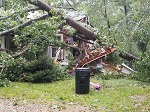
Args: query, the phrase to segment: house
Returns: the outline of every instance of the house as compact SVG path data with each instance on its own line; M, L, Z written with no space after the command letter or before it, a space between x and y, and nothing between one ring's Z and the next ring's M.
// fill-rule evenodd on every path
M85 67L86 65L95 66L101 62L101 58L102 58L111 53L115 51L115 48L109 46L105 48L99 45L98 47L96 46L95 45L96 41L96 36L97 30L95 30L90 23L89 19L86 13L82 12L79 12L71 10L72 11L65 10L64 13L66 20L67 25L61 26L57 32L56 37L61 41L62 41L71 48L72 53L74 57L74 68L81 67ZM67 53L66 50L60 48L60 47L52 45L49 45L47 48L47 55L55 61L53 62L55 62L59 61L61 65L68 65ZM8 38L2 37L1 40L1 48L3 48L11 50L15 48L11 39L13 38ZM29 19L34 19L40 16L41 15L37 12L33 12L35 13L28 13L30 14L26 17ZM88 30L91 29L92 29L92 27L94 31ZM69 19L72 18L74 19Z
M79 34L76 29L69 25L64 25L66 26L62 26L58 31L58 34L55 35L59 38L60 38L60 40L64 42L71 47L71 46L74 47L83 47L84 41L87 41L85 40L80 36L79 35ZM54 62L59 61L60 61L61 66L62 65L68 65L68 59L66 58L67 56L67 52L63 49L62 49L59 47L55 46L51 45L53 46L48 46L47 50L47 54L53 59L54 59ZM86 14L83 12L79 12L71 10L72 11L64 10L65 16L65 17L69 17L73 18L74 21L76 21L80 22L80 24L88 25L89 23L87 14ZM73 56L76 57L78 53L78 51L74 49L72 49ZM71 32L72 34L72 35L70 34Z
M81 67L85 67L86 65L93 66L97 66L97 64L101 63L101 58L102 58L111 53L115 51L115 50L116 49L111 46L104 48L103 47L99 45L97 48L95 45L96 41L94 36L89 37L89 35L86 35L86 32L92 35L91 31L87 30L92 28L95 30L94 34L98 33L96 32L98 31L94 29L90 23L87 14L83 13L84 12L70 11L72 12L67 11L65 16L68 17L68 16L72 18L73 18L74 21L77 21L77 23L70 21L70 23L60 28L57 35L58 35L61 37L61 41L63 41L68 45L70 46L74 59L73 68ZM57 58L61 63L68 63L68 61L65 56L67 55L63 52L65 52L63 49L59 50L60 48L57 47L57 51L55 51L56 50L56 46L51 46L47 48L50 55L50 57L56 59L54 60L55 62ZM79 28L79 24L85 27L82 29ZM54 56L53 53L56 54L54 58L53 56ZM60 53L59 57L58 54L59 53ZM80 32L85 32L83 33ZM71 36L70 34L71 32ZM52 51L54 50L54 52ZM54 53L56 52L58 53Z
M56 36L59 40L64 42L67 46L71 48L71 52L72 52L74 58L73 69L77 68L78 67L92 66L96 67L100 65L102 61L101 60L108 55L112 53L116 50L116 48L112 46L102 46L98 45L98 46L95 45L97 36L97 30L91 26L88 16L88 15L83 12L79 12L71 10L64 10L62 16L66 20L66 24L64 25L60 25L60 27ZM55 62L59 61L61 65L68 65L67 52L63 49L57 46L51 45L50 44L47 48L47 55L55 61L53 62ZM5 37L1 37L1 49L7 49L11 50L15 49L15 47L12 41L12 40L13 39L8 37L13 37L9 35L7 38ZM30 19L34 19L42 14L37 11L33 12L35 13L29 13L29 15L27 17ZM43 9L48 12L53 8L46 5L44 8L42 5L42 9L45 8ZM132 59L133 59L133 56L126 55L125 58ZM3 31L0 36L2 36L4 35ZM27 49L28 45L26 48Z

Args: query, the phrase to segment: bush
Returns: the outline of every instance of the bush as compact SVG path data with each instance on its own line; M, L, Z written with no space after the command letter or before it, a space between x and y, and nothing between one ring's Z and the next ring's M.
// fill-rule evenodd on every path
M40 82L51 82L55 81L62 80L65 78L65 73L64 75L62 68L57 65L54 64L52 59L51 59L47 56L45 55L40 57L38 58L40 59L32 61L26 64L26 65L23 71L24 71L24 75L23 73L21 80L22 81L37 82L35 83Z
M11 81L10 81L7 79L1 79L0 77L0 87L7 87L11 85Z
M38 59L31 61L27 61L24 59L20 57L19 57L15 59L11 57L9 60L8 57L6 61L5 62L5 68L1 76L3 79L6 78L11 81L29 82L37 82L35 83L42 82L51 82L65 79L65 74L63 73L63 69L59 66L53 63L53 60L48 57L47 55L42 55L44 56L40 56ZM1 60L4 62L2 58ZM2 56L5 57L7 56Z
M28 62L24 68L25 73L26 72L35 73L38 71L44 70L47 69L53 69L54 65L53 60L48 57L49 56L43 55L45 56L41 56L36 60L35 60Z
M19 81L20 75L21 74L23 73L23 69L25 64L25 60L22 58L20 57L16 59L11 59L10 61L10 59L6 61L8 63L4 65L5 67L1 77L4 78L6 78L11 81Z

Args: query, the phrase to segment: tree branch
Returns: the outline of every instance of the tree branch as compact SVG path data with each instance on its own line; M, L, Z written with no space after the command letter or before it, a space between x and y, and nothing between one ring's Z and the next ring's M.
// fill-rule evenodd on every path
M15 27L2 32L0 32L0 36L3 36L7 34L12 33L17 29L21 30L21 28L23 28L32 24L33 21L37 21L45 19L47 16L48 18L48 15L44 15L40 17L35 19L32 19L20 25Z
M13 13L8 16L0 18L0 20L3 20L9 18L15 14L20 13L20 11L16 12ZM41 8L32 8L34 9L29 9L25 11L22 12L27 12L39 10Z
M10 55L11 53L12 57L14 57L18 56L24 53L29 49L28 45L27 45L25 46L18 52L14 52L9 50L5 48L3 49L4 48L0 48L0 51L4 51L9 52Z
M76 9L72 6L68 0L66 0L69 5L69 7L70 5L72 9L76 11Z
M94 43L89 41L85 39L83 38L86 38L81 35L78 36L78 35L75 37L85 42L93 45Z
M8 49L4 48L0 48L0 51L5 51L11 53L12 53L12 51Z
M31 2L31 0L28 0L30 4L34 5L38 7L43 10L47 11L49 14L49 16L53 16L52 15L50 12L50 10L51 10L55 9L51 6L47 4L40 0L38 0L35 2Z
M29 48L28 44L27 46L24 46L21 51L17 52L12 55L12 57L16 57L19 56L24 53L29 49Z
M119 2L119 0L112 0L109 2Z

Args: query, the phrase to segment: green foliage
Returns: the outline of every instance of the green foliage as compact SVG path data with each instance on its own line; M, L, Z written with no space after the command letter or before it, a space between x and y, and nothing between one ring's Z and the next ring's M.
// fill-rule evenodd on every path
M4 52L0 51L0 62L2 65L3 66L8 66L13 65L14 61L14 59L11 55Z
M71 69L72 67L73 62L74 58L73 55L69 49L67 52L67 58L69 61L67 68L67 69Z
M34 73L39 70L49 69L53 69L53 60L51 60L48 56L44 55L42 56L41 56L36 60L31 61L27 63L25 69L24 67L24 71Z
M150 57L150 52L142 54L145 55L142 59L141 61L138 61L134 63L134 66L137 71L137 73L133 74L131 77L131 78L142 81L146 82L150 82L150 59L149 61Z
M56 38L56 32L59 24L61 24L61 17L57 13L53 12L54 16L53 17L38 21L32 23L31 25L21 29L21 30L15 29L15 34L13 38L13 41L17 48L16 50L18 51L22 49L22 47L26 46L27 45L29 46L29 50L24 54L21 56L25 58L17 57L14 59L11 55L5 54L0 54L0 62L5 68L3 71L2 77L7 78L12 81L19 81L46 82L50 82L58 80L63 79L62 72L60 68L47 58L43 56L44 57L40 60L41 57L38 56L43 53L48 45L53 44L60 43ZM16 0L17 1L11 0L9 1L3 0L2 7L0 10L0 14L1 13L5 14L1 17L0 23L0 27L1 25L0 31L4 31L6 30L17 26L28 21L27 17L28 13L27 10L31 8L32 8L28 3L27 1L21 0L20 1ZM38 13L42 15L47 14L42 11L38 11ZM36 1L37 0L32 0L32 2ZM9 4L8 8L7 4ZM38 60L35 59L39 58ZM38 80L41 79L40 81Z
M1 0L0 3L0 7L2 7L6 10L9 10L13 8L17 10L20 9L26 5L27 5L27 0L8 0L10 1L6 0ZM18 7L18 2L20 4Z
M24 60L26 59L24 59L20 57L20 58L15 59L6 61L11 63L7 64L7 66L5 66L5 68L2 74L2 77L5 78L6 78L11 81L19 81L20 78L22 73L23 73L23 69L26 61Z
M3 65L5 65L3 72L1 75L2 79L4 79L6 78L11 81L18 81L37 82L35 83L44 82L51 82L65 79L66 77L64 73L63 72L63 68L62 68L59 66L54 64L53 61L48 56L44 55L38 57L38 59L30 61L25 60L25 59L20 57L15 59L10 56L11 55L6 54L1 54L1 59L3 63ZM8 56L8 57L5 56L9 55ZM7 59L10 58L12 59Z
M119 53L119 51L115 51L115 52L111 54L106 57L107 62L112 63L110 64L117 65L119 62L120 64L122 60L119 56L120 51Z
M37 82L51 82L55 81L62 80L65 78L65 75L60 67L54 64L52 58L51 60L48 56L44 55L42 57L41 55L38 59L27 63L23 71L24 71L24 75L23 73L24 78L20 79L23 81L27 81L39 83Z
M99 29L100 31L98 34L98 43L103 46L108 46L106 45L114 44L118 46L122 49L136 56L143 58L141 62L137 62L135 68L138 69L139 76L143 77L147 77L149 76L144 76L149 74L148 70L149 66L144 60L148 61L147 54L150 47L149 44L150 36L150 28L149 24L150 16L149 0L121 0L117 1L99 0L70 0L72 6L79 10L83 10L87 12L90 20L90 24ZM61 43L57 40L55 35L57 30L57 27L63 22L61 17L57 11L56 12L51 10L53 17L38 21L32 22L32 24L21 29L20 32L17 28L15 31L16 34L14 36L13 41L17 47L18 52L24 46L29 45L28 55L22 55L28 60L37 59L37 53L41 53L41 52L45 51L46 46L51 44L61 46ZM28 21L27 17L28 13L26 11L32 7L27 0L2 0L0 3L0 14L2 14L0 18L0 31L2 32L22 24ZM29 75L28 79L32 79L32 75L38 74L40 76L43 71L46 77L50 71L45 68L34 68L35 61L31 62L28 66L32 66L33 70L27 67L30 74L23 73L22 71L24 67L24 61L18 61L21 59L15 59L9 55L1 53L0 56L0 63L7 68L4 71L6 76L13 80L20 80L15 77L22 77L21 74L23 74L25 78ZM109 60L116 64L116 63L121 61L119 59L117 60L116 54L108 56ZM66 8L70 8L70 5L62 1L56 3L57 6ZM44 0L50 4L54 4L54 2L59 0ZM38 11L41 16L48 13L42 11ZM72 56L68 56L70 61L69 66L70 67L72 60ZM125 14L124 6L127 6L127 14ZM74 34L75 30L71 30L70 34ZM108 20L110 23L110 28L108 28ZM35 0L29 0L33 2L37 0ZM107 17L105 16L107 12ZM37 62L36 63L38 66Z
M118 79L122 79L126 77L122 74L118 72L106 71L104 72L106 73L101 73L97 74L94 78L98 80L102 80L100 79L105 80Z
M27 8L28 4L26 0L2 0L2 4L1 2L0 6L1 4L0 9L0 13L2 14L0 18L0 31L3 31L16 26L23 23L25 20L26 22L27 17L26 19L27 12L25 11L29 8Z
M0 76L0 87L7 87L11 86L12 82L7 79L2 79Z
M19 77L19 76L22 72L22 70L24 66L25 61L24 59L20 57L20 58L15 59L10 55L6 53L2 52L0 55L0 63L2 64L3 68L1 76L2 79L6 79L5 78L12 81L18 81Z

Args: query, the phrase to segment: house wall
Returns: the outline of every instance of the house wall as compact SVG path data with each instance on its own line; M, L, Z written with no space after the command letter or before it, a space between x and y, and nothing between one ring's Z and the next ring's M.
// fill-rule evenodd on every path
M1 37L1 41L0 45L1 43L0 48L5 48L5 37Z
M0 48L1 48L13 51L17 48L16 47L13 42L12 39L12 37L10 36L4 36L6 37L1 37Z

